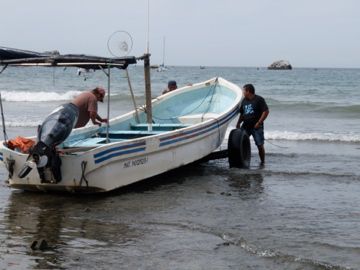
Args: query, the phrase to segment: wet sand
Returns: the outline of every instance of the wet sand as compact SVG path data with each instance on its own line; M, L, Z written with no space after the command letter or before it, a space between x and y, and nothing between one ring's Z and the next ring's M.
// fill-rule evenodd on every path
M360 174L350 170L357 164L359 149L350 144L343 144L341 153L335 150L340 146L332 144L280 142L281 148L267 144L268 153L266 167L258 167L258 159L254 150L251 170L229 169L226 159L222 159L184 167L121 190L104 195L90 196L33 193L11 190L2 185L0 189L0 217L1 221L0 240L0 269L7 269L309 269L357 269L360 264L360 234L358 228L360 213L358 207L360 203ZM34 240L46 239L48 247L43 250L32 250L30 247ZM5 170L1 168L1 179L6 179Z

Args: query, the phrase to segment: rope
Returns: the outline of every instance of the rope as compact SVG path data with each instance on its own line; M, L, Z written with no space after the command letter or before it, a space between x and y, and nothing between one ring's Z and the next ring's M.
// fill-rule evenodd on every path
M125 69L126 72L126 76L128 83L131 95L133 104L135 111L135 119L137 123L140 123L137 107L137 105L135 99L135 98L132 87L129 74L128 69Z
M220 139L221 138L221 134L219 121L216 117L215 121L216 119L218 134L218 144L221 150L221 143L222 143Z
M85 182L87 187L89 187L88 182L88 181L85 176L85 172L87 163L87 161L82 161L81 163L81 167L82 173L79 185L82 186L83 179Z
M210 109L212 102L215 92L215 89L218 83L218 78L216 78L215 80L214 87L214 91L213 89L212 93L208 106L208 107L206 111L205 110L202 116L202 120L204 116Z
M12 178L14 170L15 160L7 158L5 164L6 167L9 173L9 178Z
M213 99L215 92L215 88L216 88L218 83L218 79L216 77L215 83L210 87L208 92L204 98L202 99L201 103L192 110L183 114L184 115L179 115L168 118L161 118L154 115L153 114L153 118L157 119L158 120L171 120L187 115L192 113L196 110L203 104L210 94L212 91L211 97L207 111L204 112L203 115L207 113L209 111L212 99Z
M270 142L269 141L268 139L265 139L266 142L270 144L279 148L284 148L282 149L290 148L288 147L280 146Z

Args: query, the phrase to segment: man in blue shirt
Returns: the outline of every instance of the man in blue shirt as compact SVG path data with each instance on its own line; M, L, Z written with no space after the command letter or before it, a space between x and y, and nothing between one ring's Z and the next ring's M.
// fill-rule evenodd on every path
M240 106L240 116L237 123L236 128L240 128L240 124L242 123L241 128L246 131L249 136L253 136L256 146L257 144L260 159L262 166L265 162L264 136L264 125L263 123L269 114L269 110L264 98L255 94L255 87L251 84L247 84L243 86L243 90L244 98Z

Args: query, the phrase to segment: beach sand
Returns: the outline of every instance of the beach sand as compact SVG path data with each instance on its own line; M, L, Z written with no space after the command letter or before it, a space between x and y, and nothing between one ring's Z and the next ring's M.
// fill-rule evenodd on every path
M360 174L348 173L347 167L355 166L360 150L357 145L347 144L342 146L343 153L336 151L338 145L331 143L277 141L277 146L267 144L267 162L264 168L259 167L257 154L253 146L251 169L245 170L228 167L227 159L223 159L187 166L106 195L94 196L53 195L13 191L2 186L0 190L2 230L0 237L0 267L8 269L38 268L137 269L356 269L360 265L358 224L360 220L359 204ZM46 239L49 247L44 250L31 250L30 246L34 240ZM5 171L2 167L0 177L5 178Z

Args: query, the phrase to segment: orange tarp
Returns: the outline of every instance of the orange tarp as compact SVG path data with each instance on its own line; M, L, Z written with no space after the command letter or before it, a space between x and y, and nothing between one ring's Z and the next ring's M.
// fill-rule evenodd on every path
M14 139L12 139L7 142L10 149L19 151L25 153L29 153L30 148L35 144L35 141L24 137L19 136Z

